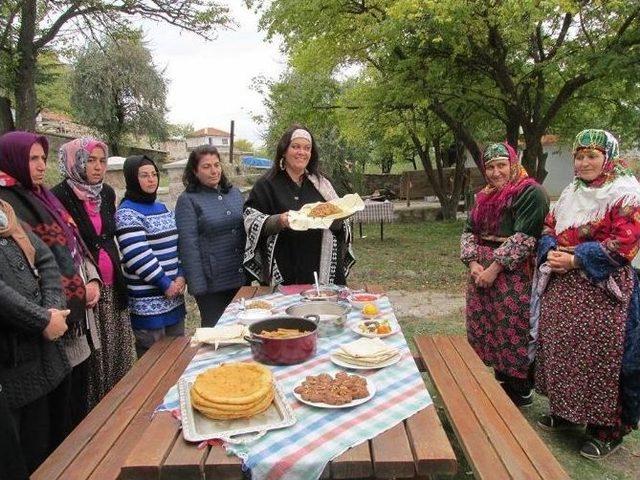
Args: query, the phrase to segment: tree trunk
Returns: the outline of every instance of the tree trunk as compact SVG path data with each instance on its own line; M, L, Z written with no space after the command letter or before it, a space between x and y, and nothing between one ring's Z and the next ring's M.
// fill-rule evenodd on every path
M11 102L8 97L0 96L0 135L9 131L15 130L15 127L11 110Z
M36 0L27 0L22 2L20 30L17 48L17 59L16 74L18 79L14 91L16 103L16 127L22 130L35 131L37 110L37 100L35 88L35 80L37 52L34 45L37 11Z
M454 220L456 219L458 203L459 199L452 196L448 196L448 197L444 199L440 199L441 209L441 216L442 220Z
M535 178L541 185L548 173L545 168L546 159L547 155L543 151L543 147L541 141L541 135L534 133L529 133L525 132L525 137L526 147L523 153L522 164L530 176Z

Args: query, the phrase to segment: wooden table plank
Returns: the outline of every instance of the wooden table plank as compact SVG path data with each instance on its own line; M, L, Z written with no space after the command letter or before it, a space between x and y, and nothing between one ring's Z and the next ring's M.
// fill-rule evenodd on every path
M171 450L162 467L161 478L168 480L201 480L204 470L204 463L209 453L209 447L199 448L195 445L184 440L180 434L176 440Z
M498 405L494 405L483 392L482 387L471 373L453 345L449 337L434 337L434 342L443 358L452 371L456 371L455 380L466 399L477 421L481 425L495 450L499 452L501 460L514 480L541 480L540 476L502 418L500 412L506 409L516 408L506 395ZM496 382L492 378L490 382Z
M416 471L419 476L424 476L436 474L445 474L452 475L456 473L458 466L456 456L438 417L435 405L432 404L406 420L406 429L416 463Z
M333 479L370 478L373 474L373 467L369 441L365 441L349 449L339 456L330 462L331 471L331 475Z
M441 393L442 397L447 399L444 405L447 415L451 418L453 427L465 453L477 478L491 480L510 479L509 474L488 439L484 430L480 427L475 418L469 418L470 407L455 381L454 377L444 361L431 337L418 336L413 339L425 363L436 388ZM493 471L491 477L483 476L482 472Z
M141 359L136 362L132 368L88 415L53 453L49 456L31 476L31 480L53 480L59 478L67 467L83 450L106 421L110 418L140 381L144 375L162 355L172 342L168 339L155 343Z
M223 447L217 446L211 446L210 451L204 463L204 469L205 479L210 480L243 480L242 465L241 460L235 455L228 455Z
M122 466L134 447L140 440L140 435L149 425L153 413L157 407L161 403L169 388L174 385L197 351L197 347L190 347L188 337L176 337L171 344L176 346L176 352L172 359L168 359L167 365L158 365L158 368L151 371L148 375L157 376L160 380L156 386L147 393L147 397L138 412L89 478L93 480L113 480L117 479Z
M127 459L122 467L119 478L121 480L160 480L160 468L177 438L179 431L179 421L168 412L159 412L154 417Z
M376 478L413 478L415 475L415 465L413 456L405 428L403 422L380 434L371 440L371 453L374 471Z
M510 402L508 397L502 388L494 381L490 372L481 361L464 336L451 337L451 342L472 373L481 385L486 395L497 406L501 406L500 413L507 426L539 473L544 479L569 479L568 475L542 440L514 404L511 409L503 407L505 401Z

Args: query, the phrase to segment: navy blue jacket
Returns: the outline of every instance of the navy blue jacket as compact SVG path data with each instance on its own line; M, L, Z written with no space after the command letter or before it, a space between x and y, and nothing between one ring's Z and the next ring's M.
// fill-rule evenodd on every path
M175 214L179 237L179 255L186 277L189 292L194 296L237 288L245 284L245 275L243 265L243 259L245 244L245 233L243 221L243 208L244 200L239 190L233 186L228 193L222 193L218 190L200 185L194 192L183 192L177 199Z

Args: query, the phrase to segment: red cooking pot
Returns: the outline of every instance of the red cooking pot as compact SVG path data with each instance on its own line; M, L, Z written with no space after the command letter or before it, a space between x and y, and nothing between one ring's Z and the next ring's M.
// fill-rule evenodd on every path
M249 326L250 335L244 337L251 345L252 355L255 360L262 363L276 365L290 365L304 362L315 354L317 343L319 316L309 314L308 318L292 317L273 317L256 322ZM295 329L305 332L302 336L291 338L269 338L258 335L263 331L275 331L280 328Z

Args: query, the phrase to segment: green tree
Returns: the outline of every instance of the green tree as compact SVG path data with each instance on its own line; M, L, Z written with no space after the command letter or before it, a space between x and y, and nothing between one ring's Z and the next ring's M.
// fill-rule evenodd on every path
M8 113L14 99L16 112L16 128L31 130L35 129L35 119L38 107L36 87L37 59L47 49L52 49L69 38L79 33L94 37L101 32L117 31L134 21L144 18L169 24L208 38L220 27L229 24L228 9L213 0L178 0L174 1L154 0L71 0L67 1L41 0L3 0L0 4L0 77L3 86L0 90L0 120L4 120L0 128L6 128Z
M262 12L261 25L272 35L281 34L293 63L303 69L338 70L347 66L369 66L380 73L379 78L386 83L394 107L402 111L415 110L419 116L425 108L436 115L466 147L479 164L481 141L491 140L482 133L493 132L496 121L500 124L500 135L515 145L521 129L526 143L523 162L528 171L541 180L546 174L541 139L554 125L563 110L579 107L578 95L592 86L603 88L622 79L637 79L640 60L640 4L629 1L538 0L534 1L508 0L498 2L443 0L354 0L326 2L282 0L266 4L251 2ZM623 100L619 105L633 114L638 112ZM611 109L604 108L602 118L612 118Z
M194 132L194 128L192 123L168 123L167 126L167 132L168 136L184 138L190 133Z
M240 138L236 139L234 139L234 148L236 151L245 152L249 152L251 153L255 151L255 147L254 147L253 143L248 140Z
M102 134L116 156L125 135L147 135L152 140L160 140L166 137L167 130L165 121L167 84L162 73L153 64L152 57L139 32L127 32L112 38L105 39L104 45L97 43L88 44L75 62L72 77L72 105L77 119L82 123L93 128Z

